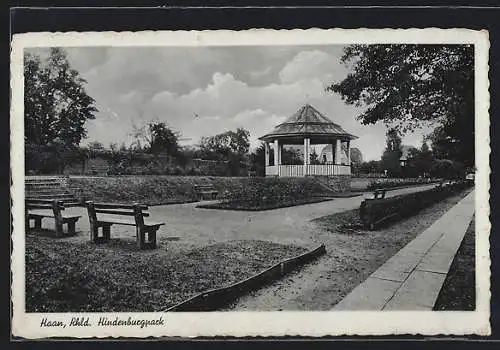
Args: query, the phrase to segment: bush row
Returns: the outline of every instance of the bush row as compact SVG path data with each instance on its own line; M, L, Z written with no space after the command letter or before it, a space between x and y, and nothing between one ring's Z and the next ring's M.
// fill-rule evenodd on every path
M453 183L446 186L437 186L431 189L414 193L401 195L393 197L380 199L367 199L362 202L360 208L360 219L364 226L372 230L382 223L387 221L392 218L397 217L402 217L411 215L424 208L453 194L466 188L471 186L471 183L463 181Z
M310 199L325 196L325 187L312 179L302 178L249 178L245 181L241 181L237 186L230 190L226 191L219 197L222 203L229 203L251 207L270 206L277 205L284 202L288 203L297 201L301 202Z
M383 189L411 185L424 184L431 183L433 180L429 178L392 178L388 179L380 179L374 180L369 183L367 187L368 190L373 190L379 188Z

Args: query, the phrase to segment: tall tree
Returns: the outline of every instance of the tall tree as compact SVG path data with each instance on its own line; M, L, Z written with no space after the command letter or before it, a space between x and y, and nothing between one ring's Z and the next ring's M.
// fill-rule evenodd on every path
M135 140L131 146L137 151L148 151L152 153L166 153L174 156L178 154L180 147L178 143L180 134L176 131L172 130L165 122L151 120L139 126L134 123L132 133L130 134Z
M151 136L151 140L149 148L152 153L160 153L164 152L174 156L178 154L179 150L178 140L178 136L176 132L172 131L164 122L153 122L148 125Z
M251 170L255 172L256 176L265 176L265 147L264 143L261 143L257 149L253 152L250 155Z
M427 122L434 122L438 124L433 142L433 148L453 149L453 157L468 164L474 163L474 45L428 45L396 44L394 45L352 45L345 48L341 61L350 66L352 72L342 81L331 85L326 89L339 93L346 103L367 107L357 118L364 124L373 124L381 120L391 127L396 127L404 133Z
M200 149L205 157L218 159L221 160L227 160L232 155L242 156L248 153L250 145L249 140L250 133L246 130L242 128L239 128L235 131L229 131L212 136L206 136L201 138L200 145Z
M24 57L24 70L25 134L25 143L43 146L59 146L65 148L77 147L82 139L86 136L85 121L95 118L96 109L94 99L88 95L85 89L86 80L80 76L79 72L71 68L64 50L60 48L51 48L48 58L42 61L39 55L26 53Z
M398 176L401 174L401 170L400 159L402 155L401 143L402 143L401 137L396 129L389 129L386 134L386 147L382 156L381 160L381 164L384 170L387 170L389 175L394 176Z
M250 144L249 140L250 134L248 131L242 128L239 128L235 131L228 131L214 136L202 137L199 145L202 156L207 159L224 160L229 162L230 173L234 176L238 176L244 173L248 163L247 156L249 150Z
M352 163L358 166L363 163L363 157L361 151L357 148L350 148L350 153L351 163Z

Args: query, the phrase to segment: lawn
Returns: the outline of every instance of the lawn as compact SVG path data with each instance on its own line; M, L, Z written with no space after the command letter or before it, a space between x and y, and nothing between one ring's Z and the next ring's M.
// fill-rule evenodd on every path
M163 310L206 290L225 286L247 278L270 267L280 261L306 252L304 248L261 241L232 241L206 246L188 251L173 253L161 247L152 251L135 251L131 248L126 250L113 240L108 244L97 246L91 243L77 243L30 234L26 235L26 312L150 312Z
M476 295L475 290L475 221L473 217L459 249L454 259L439 295L433 310L440 311L474 311Z

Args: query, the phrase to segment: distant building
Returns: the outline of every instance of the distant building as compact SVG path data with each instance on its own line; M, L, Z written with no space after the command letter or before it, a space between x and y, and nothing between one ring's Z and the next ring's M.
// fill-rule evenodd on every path
M407 145L402 145L401 148L402 156L401 154L400 161L400 165L402 166L406 166L409 160L411 160L412 157L411 152L412 149L416 149L414 148L416 147Z

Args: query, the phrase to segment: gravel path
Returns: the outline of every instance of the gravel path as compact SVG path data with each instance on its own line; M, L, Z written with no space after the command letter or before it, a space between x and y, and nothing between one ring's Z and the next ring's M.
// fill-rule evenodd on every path
M252 310L267 311L296 310L329 310L346 295L380 266L414 238L428 227L469 192L465 191L460 194L448 198L430 207L423 210L414 216L377 231L361 231L355 235L326 229L319 223L310 223L316 226L313 235L314 239L326 243L327 255L269 286L243 297L237 302L225 310L242 311ZM339 215L355 215L356 210L351 213L343 213Z
M330 201L264 211L254 212L196 208L199 203L178 204L150 207L150 220L165 222L158 232L158 244L167 245L171 251L189 250L200 246L233 240L261 240L284 244L292 244L310 248L315 247L322 243L322 238L314 234L316 230L315 225L309 223L312 219L335 213L358 208L363 199L363 196L348 198L337 198ZM64 239L68 241L89 241L89 226L87 214L85 208L68 208L65 212L82 215L76 226L78 232L76 236ZM112 237L133 241L135 236L135 228L126 226L112 226ZM434 188L434 184L410 188L406 188L387 192L387 196L391 196ZM44 227L51 228L48 220L44 222Z

